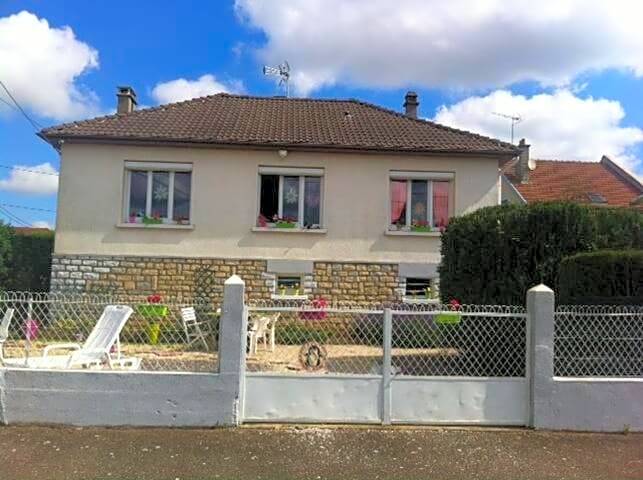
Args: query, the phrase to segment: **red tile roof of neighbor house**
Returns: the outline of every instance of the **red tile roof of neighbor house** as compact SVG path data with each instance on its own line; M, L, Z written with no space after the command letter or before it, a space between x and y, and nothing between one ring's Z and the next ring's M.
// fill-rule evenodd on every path
M53 230L47 228L41 227L13 227L14 233L17 235L27 236L38 235L53 233Z
M40 135L52 143L61 140L72 140L180 144L204 144L220 146L265 147L338 150L482 154L512 156L517 154L516 147L508 143L430 122L409 117L397 112L356 100L332 100L232 95L223 93L181 102L56 126L42 130Z
M576 201L582 203L598 203L591 201L590 194L597 194L603 197L607 205L612 206L624 207L632 205L643 192L643 186L638 180L621 168L605 155L600 162L589 162L550 160L535 160L535 169L529 171L529 178L527 183L520 182L516 175L517 158L509 162L503 167L503 172L524 198L528 202L564 200Z

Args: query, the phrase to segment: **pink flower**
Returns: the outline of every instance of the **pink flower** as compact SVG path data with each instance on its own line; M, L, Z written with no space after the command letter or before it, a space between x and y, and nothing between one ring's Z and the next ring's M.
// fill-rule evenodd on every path
M147 297L147 301L150 303L156 304L161 302L162 298L159 294L152 294Z
M459 310L461 306L460 302L458 300L454 299L453 299L449 301L449 304L452 310L455 311Z

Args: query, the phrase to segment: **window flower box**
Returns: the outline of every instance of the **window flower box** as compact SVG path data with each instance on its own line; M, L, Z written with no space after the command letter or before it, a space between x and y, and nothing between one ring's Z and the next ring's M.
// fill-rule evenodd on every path
M145 225L154 225L163 224L163 219L155 217L150 217L146 216L142 218L142 223Z
M284 229L292 229L297 227L297 223L294 222L280 221L275 224L275 228Z
M412 225L410 231L415 232L425 232L425 233L434 231L431 226L425 225Z

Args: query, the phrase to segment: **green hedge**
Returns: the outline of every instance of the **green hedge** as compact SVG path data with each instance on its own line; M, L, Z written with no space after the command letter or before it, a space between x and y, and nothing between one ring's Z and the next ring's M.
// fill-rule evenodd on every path
M597 208L570 203L536 203L527 205L505 205L485 208L452 220L442 237L442 263L440 267L441 296L443 300L457 299L462 303L524 305L525 292L531 287L542 282L555 287L558 277L559 266L563 258L578 253L604 248L643 249L643 213L634 210Z
M54 232L36 233L29 235L11 235L11 251L8 263L9 269L6 285L6 290L23 291L49 291L51 268L51 263L54 241Z
M557 287L557 292L560 304L615 304L630 305L643 304L643 250L605 250L578 254L563 259L561 263Z

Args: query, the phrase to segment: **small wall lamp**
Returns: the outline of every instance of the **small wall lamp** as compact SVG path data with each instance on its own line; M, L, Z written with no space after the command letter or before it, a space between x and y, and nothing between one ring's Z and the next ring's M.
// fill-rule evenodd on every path
M280 149L279 151L278 149L278 153L281 158L285 158L288 154L288 150L284 149Z

